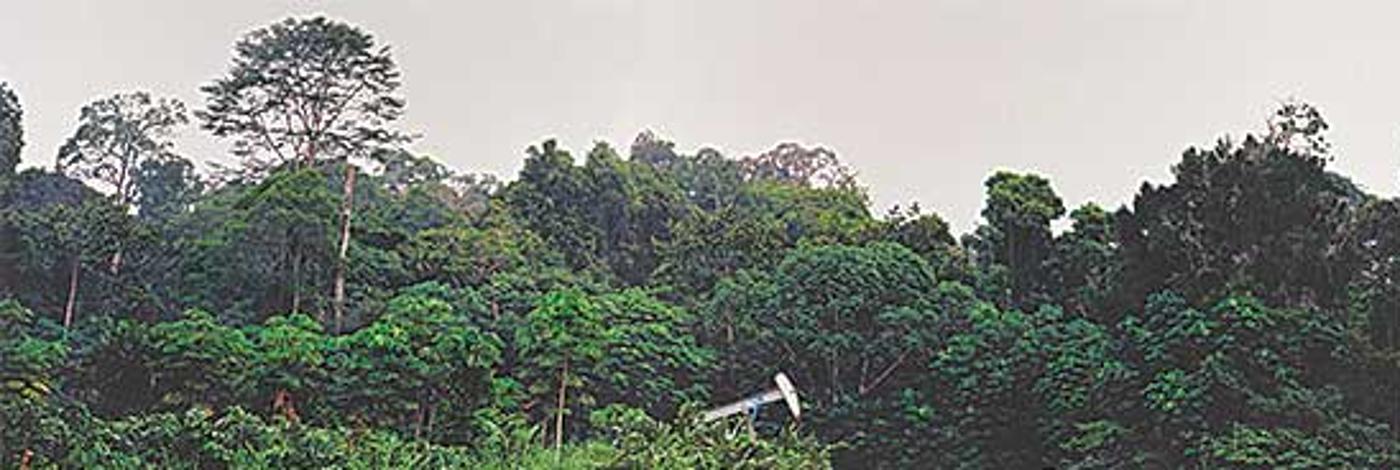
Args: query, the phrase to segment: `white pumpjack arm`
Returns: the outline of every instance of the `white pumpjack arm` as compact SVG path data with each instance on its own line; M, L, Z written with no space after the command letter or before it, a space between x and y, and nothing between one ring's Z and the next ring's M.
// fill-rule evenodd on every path
M742 412L756 409L765 404L780 401L785 401L790 412L794 419L800 419L801 411L797 393L791 382L786 375L780 372L774 378L776 388L761 392L744 399L706 411L702 416L703 421L712 421Z

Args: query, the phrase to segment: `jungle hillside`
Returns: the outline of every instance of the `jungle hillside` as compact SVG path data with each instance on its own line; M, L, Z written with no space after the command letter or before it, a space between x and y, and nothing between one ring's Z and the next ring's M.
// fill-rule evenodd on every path
M1322 103L1284 102L1253 131L1160 156L1173 180L1144 184L1127 204L1068 207L1046 177L1012 168L986 175L981 222L958 235L943 218L914 204L877 210L859 176L829 147L778 141L767 152L735 156L707 147L691 152L647 129L631 140L570 149L549 138L523 143L523 169L506 178L449 166L407 147L418 137L398 124L409 104L398 92L405 77L387 44L359 26L326 17L292 17L251 30L231 45L226 74L199 86L202 102L190 103L140 90L115 90L75 111L80 118L50 164L20 168L27 90L0 86L0 468L1400 468L1400 200L1374 195L1337 172ZM769 389L779 371L791 379L802 405L800 420L779 402L711 422L703 411ZM181 151L175 134L202 132L230 146L225 166Z

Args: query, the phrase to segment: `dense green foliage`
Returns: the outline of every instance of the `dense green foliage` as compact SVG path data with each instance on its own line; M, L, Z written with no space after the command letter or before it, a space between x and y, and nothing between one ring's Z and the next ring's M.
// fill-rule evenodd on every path
M553 140L529 147L521 173L508 183L448 169L427 157L388 147L405 138L385 127L406 105L391 94L400 79L387 50L354 26L318 18L288 20L252 33L238 44L231 75L203 88L211 101L197 114L206 130L232 139L252 170L207 175L173 149L166 131L184 121L182 105L138 93L114 95L88 107L56 170L11 171L21 141L17 95L0 88L0 467L234 468L1041 468L1397 468L1400 462L1400 202L1371 195L1332 171L1320 113L1306 104L1285 105L1262 134L1185 151L1169 184L1145 184L1133 202L1112 212L1091 203L1070 210L1042 176L1001 170L988 177L982 226L957 239L942 218L911 205L876 217L864 190L831 150L786 143L758 156L732 159L711 148L688 154L647 131L623 154L600 142L580 162ZM275 103L266 102L278 81L312 106L333 98L356 102L349 125L308 120L278 129L249 117ZM764 389L780 370L793 379L805 404L800 422L779 405L717 422L700 422L698 410ZM378 97L358 96L357 79Z

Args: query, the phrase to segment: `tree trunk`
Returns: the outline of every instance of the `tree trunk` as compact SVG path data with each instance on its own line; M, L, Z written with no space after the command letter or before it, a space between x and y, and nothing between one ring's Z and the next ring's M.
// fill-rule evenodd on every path
M129 169L129 164L134 158L132 155L122 159L119 171L117 185L116 183L119 207L122 209L123 215L128 215L130 208L132 196L129 186L131 184L128 179ZM118 240L115 247L115 251L109 260L109 267L110 273L114 276L119 274L123 258L123 249L121 240Z
M424 420L425 436L431 439L434 421L434 414L436 406L436 398L432 398L426 406L426 412Z
M120 269L122 264L123 254L123 249L119 240L117 243L116 250L109 261L109 267L111 274L115 276L120 274Z
M413 439L417 441L421 439L425 413L423 401L420 399L417 407L413 415L414 425Z
M564 417L566 402L566 382L569 364L566 359L561 369L560 376L560 383L558 393L558 403L556 413L556 424L555 443L556 451L562 451Z
M348 262L348 248L350 240L351 223L353 212L353 197L356 173L356 167L347 163L345 171L344 192L340 209L341 222L338 257L334 275L333 305L334 313L334 331L339 334L343 329L345 306L345 281Z
M70 280L66 304L64 314L64 328L67 329L71 326L74 314L78 289L81 264L81 257L79 256L74 258L70 273Z

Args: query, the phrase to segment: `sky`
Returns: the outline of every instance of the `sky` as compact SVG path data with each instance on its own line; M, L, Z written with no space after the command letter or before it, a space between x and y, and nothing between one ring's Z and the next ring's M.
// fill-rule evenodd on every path
M1218 1L1012 1L606 0L479 2L453 1L43 1L7 2L0 10L0 78L17 90L25 110L25 166L51 165L58 148L73 130L82 104L117 92L143 90L180 99L196 110L204 101L197 88L226 72L238 37L288 16L322 14L361 26L390 47L403 73L402 93L409 103L400 127L423 136L411 148L463 171L494 173L508 181L520 169L526 146L552 137L579 156L599 140L623 149L644 129L651 129L687 152L708 146L734 157L754 155L785 141L829 147L854 169L870 191L876 212L911 201L946 218L960 234L978 224L985 178L997 170L1031 171L1047 176L1070 208L1091 201L1111 208L1130 202L1143 182L1170 183L1170 167L1185 149L1262 128L1270 111L1288 99L1314 103L1331 122L1337 169L1374 194L1395 195L1400 178L1400 49L1400 5L1392 2ZM180 151L196 161L228 161L225 145L191 126L180 136Z

